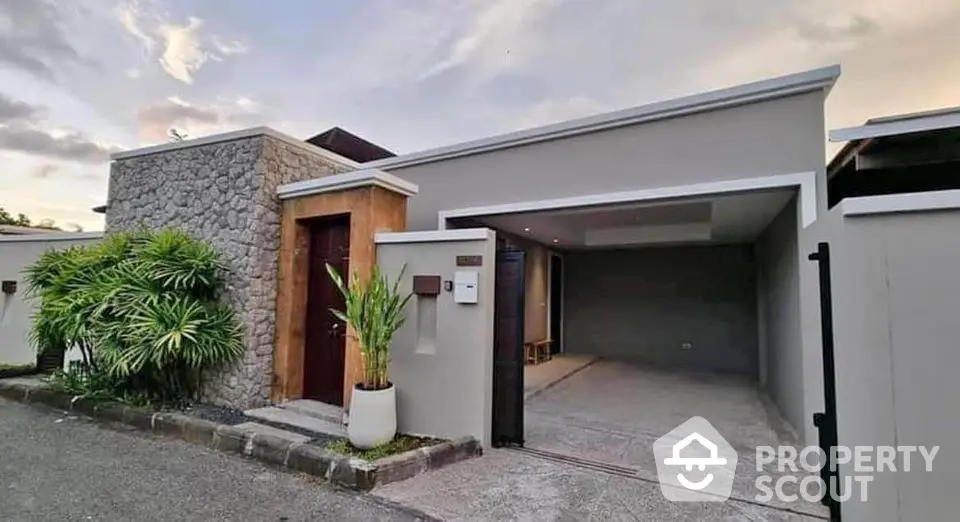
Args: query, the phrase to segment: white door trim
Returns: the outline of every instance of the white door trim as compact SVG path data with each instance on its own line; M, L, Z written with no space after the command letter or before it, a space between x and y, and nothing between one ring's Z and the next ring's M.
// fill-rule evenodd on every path
M783 188L797 187L799 192L799 212L802 225L805 228L817 220L816 172L805 172L683 185L540 200L534 200L494 205L442 210L438 212L438 228L446 231L448 219L489 215L550 210L574 207L583 207L701 196L726 194Z

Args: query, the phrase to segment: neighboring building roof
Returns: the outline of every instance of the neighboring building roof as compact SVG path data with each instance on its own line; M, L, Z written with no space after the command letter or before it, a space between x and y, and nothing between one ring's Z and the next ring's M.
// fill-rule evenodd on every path
M934 130L960 127L960 106L940 109L871 119L861 126L837 129L829 131L829 139L833 142L849 141L930 131Z
M841 71L839 64L818 69L680 98L534 128L375 161L363 166L387 170L440 161L457 157L477 154L625 126L683 116L815 91L829 92L839 76Z
M46 234L62 234L63 230L34 227L29 227L10 225L0 225L0 235L23 235Z
M870 118L861 126L837 129L829 131L829 139L833 142L848 142L834 156L827 165L828 178L842 168L860 154L864 154L884 142L906 139L918 139L928 136L932 137L950 129L960 129L960 107L945 108L905 114Z
M306 140L306 142L325 149L357 162L362 163L395 157L394 153L347 131L339 127L334 127L324 132Z

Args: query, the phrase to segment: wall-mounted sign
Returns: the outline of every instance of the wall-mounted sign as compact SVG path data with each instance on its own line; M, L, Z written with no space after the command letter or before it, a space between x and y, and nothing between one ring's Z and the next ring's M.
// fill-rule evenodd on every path
M473 267L482 266L483 261L483 257L479 255L460 255L456 257L456 267Z

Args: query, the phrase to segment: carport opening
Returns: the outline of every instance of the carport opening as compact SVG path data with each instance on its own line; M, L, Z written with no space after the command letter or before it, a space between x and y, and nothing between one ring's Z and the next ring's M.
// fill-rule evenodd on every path
M788 369L794 357L799 361L799 340L784 314L797 295L789 276L797 266L797 194L793 188L661 201L473 217L452 222L448 226L487 226L498 231L498 262L510 270L498 270L495 342L496 346L494 438L504 444L516 444L553 453L631 467L643 466L652 441L697 414L710 420L721 433L731 433L731 444L752 447L794 437L790 422L784 419L784 396L799 392L797 368Z

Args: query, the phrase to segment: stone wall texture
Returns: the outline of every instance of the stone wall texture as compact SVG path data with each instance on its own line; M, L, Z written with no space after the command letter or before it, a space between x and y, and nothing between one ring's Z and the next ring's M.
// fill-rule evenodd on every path
M328 153L313 152L302 146L295 146L266 134L228 141L181 148L113 161L111 166L106 224L107 232L126 230L142 225L152 228L171 227L182 229L197 238L208 241L220 251L229 268L225 300L238 314L245 327L246 350L242 360L207 379L205 389L207 400L242 409L269 403L273 358L281 206L275 192L279 185L353 170L346 162L341 163Z

